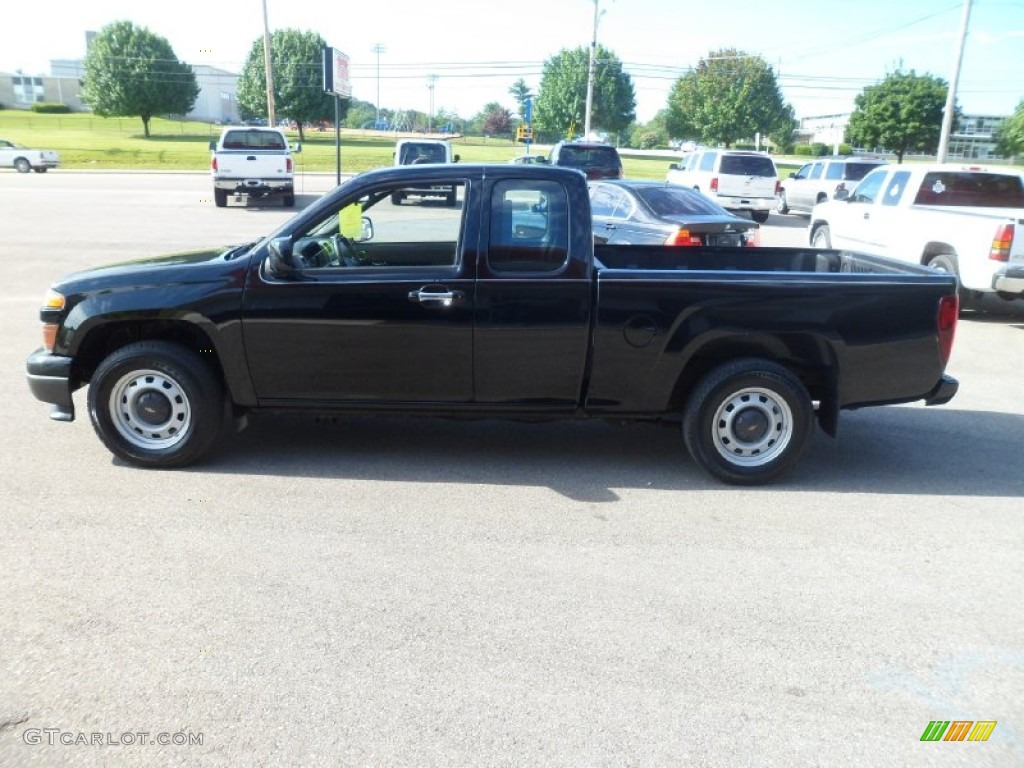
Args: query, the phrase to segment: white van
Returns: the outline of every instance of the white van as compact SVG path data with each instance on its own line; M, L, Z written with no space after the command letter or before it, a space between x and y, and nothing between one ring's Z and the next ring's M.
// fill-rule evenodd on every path
M766 154L752 151L721 149L700 149L685 155L680 163L670 165L666 180L670 183L677 184L695 189L730 211L748 211L755 222L764 223L777 204L780 185L777 169L771 157Z

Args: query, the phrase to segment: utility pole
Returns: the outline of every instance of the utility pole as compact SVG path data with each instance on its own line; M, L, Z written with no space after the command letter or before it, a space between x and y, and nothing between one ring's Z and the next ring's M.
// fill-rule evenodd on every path
M377 130L380 128L380 54L386 51L386 46L381 43L377 43L371 49L376 55L376 74L377 86L376 109L376 119L374 129Z
M599 0L592 0L594 4L594 10L593 31L589 57L588 77L585 110L585 116L584 139L589 137L591 129L591 113L592 109L596 62L597 33L599 16Z
M959 36L957 42L953 68L947 92L947 97L943 115L943 120L937 154L937 162L946 162L949 142L954 117L958 84L971 8L971 0L965 0L963 14Z
M428 133L432 133L432 122L434 114L434 90L438 75L434 74L427 75L428 90L430 91L428 126Z
M264 52L267 96L268 118L268 124L271 128L276 126L276 121L272 67L271 44L268 21L266 0L262 0L264 27Z

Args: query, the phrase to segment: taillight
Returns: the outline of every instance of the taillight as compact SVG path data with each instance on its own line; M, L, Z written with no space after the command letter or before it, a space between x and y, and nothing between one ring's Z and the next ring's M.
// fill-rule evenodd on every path
M1007 262L1009 258L1013 242L1014 232L1014 224L1007 223L1000 226L997 231L992 241L989 257L992 260Z
M719 183L718 177L713 177L710 182L709 189L713 192L717 193L718 189Z
M691 234L689 230L684 228L677 228L673 233L668 236L664 242L664 245L671 246L699 246L703 244L701 238L697 235Z
M782 190L781 181L777 180L775 184L774 194L777 198L781 196Z
M293 158L290 157L286 158L286 171L290 173L292 172L293 166L292 159Z
M746 234L746 240L744 244L747 247L757 247L761 245L760 234L760 227L748 231Z
M211 160L211 170L213 171L217 171L218 169L218 164L216 156L213 156Z
M942 297L939 302L937 319L938 333L938 340L941 359L944 367L948 362L951 353L959 311L959 297L955 294Z

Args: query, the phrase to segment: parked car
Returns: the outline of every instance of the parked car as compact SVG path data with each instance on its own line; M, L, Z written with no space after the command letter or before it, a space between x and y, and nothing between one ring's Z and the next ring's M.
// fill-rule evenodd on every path
M836 156L820 158L803 166L780 183L780 191L776 210L779 214L796 213L809 213L816 204L835 198L838 193L851 190L870 171L886 163L885 159L859 156Z
M721 149L702 149L684 155L683 162L670 164L666 180L671 183L692 188L714 200L727 210L748 212L754 221L764 223L776 207L779 190L779 180L776 167L771 157L766 154L752 151Z
M548 158L549 165L573 168L583 171L588 179L623 179L623 168L621 159L615 147L603 142L577 140L575 141L561 141L555 144L550 151Z
M732 214L710 199L688 188L656 181L622 180L592 181L589 186L595 242L613 244L645 244L683 246L753 246L760 244L759 225L749 219Z
M448 140L433 139L398 139L393 156L395 166L412 165L457 163L461 157L454 153L451 144ZM392 194L392 203L397 206L410 197L415 197L421 202L431 199L442 199L447 206L452 207L457 205L456 187L452 185L432 185L425 187L411 187L401 191L397 191Z
M27 173L33 170L38 173L45 173L48 169L59 167L59 156L57 152L52 150L45 150L31 149L0 138L0 167L12 167L21 173Z
M352 177L258 242L109 265L60 278L52 285L39 312L43 345L26 360L29 387L61 423L75 419L75 390L88 384L87 412L100 439L119 459L141 467L170 468L191 464L212 448L229 419L260 411L406 414L525 420L590 419L674 422L695 463L724 482L749 485L772 481L792 469L810 443L815 423L834 436L842 409L915 401L938 406L954 397L959 384L944 373L958 320L955 279L926 267L847 252L796 248L702 248L595 244L587 183L581 172L543 165L428 164L377 169ZM462 207L391 206L393 191L435 185L458 186ZM920 439L881 432L877 440Z
M302 151L299 145L290 146L284 133L277 129L254 127L229 127L224 129L219 139L210 143L211 159L210 168L214 191L214 202L217 207L226 207L229 197L240 199L258 199L279 196L284 207L294 207L294 175L293 154Z
M513 164L531 165L532 164L547 164L547 160L546 156L537 154L528 154L514 157L509 162Z
M1019 171L952 164L881 165L863 178L851 193L813 207L808 230L808 243L821 248L843 248L927 265L958 277L961 306L968 306L985 293L1009 300L1024 298L1024 182Z

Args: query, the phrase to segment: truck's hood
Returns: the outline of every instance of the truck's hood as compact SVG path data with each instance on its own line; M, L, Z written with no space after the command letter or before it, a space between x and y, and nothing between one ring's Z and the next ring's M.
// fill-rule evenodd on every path
M231 249L223 247L213 249L193 251L115 263L65 275L52 288L65 295L76 293L88 293L94 290L106 290L159 283L205 282L219 279L223 273L238 269L238 261L225 258Z

